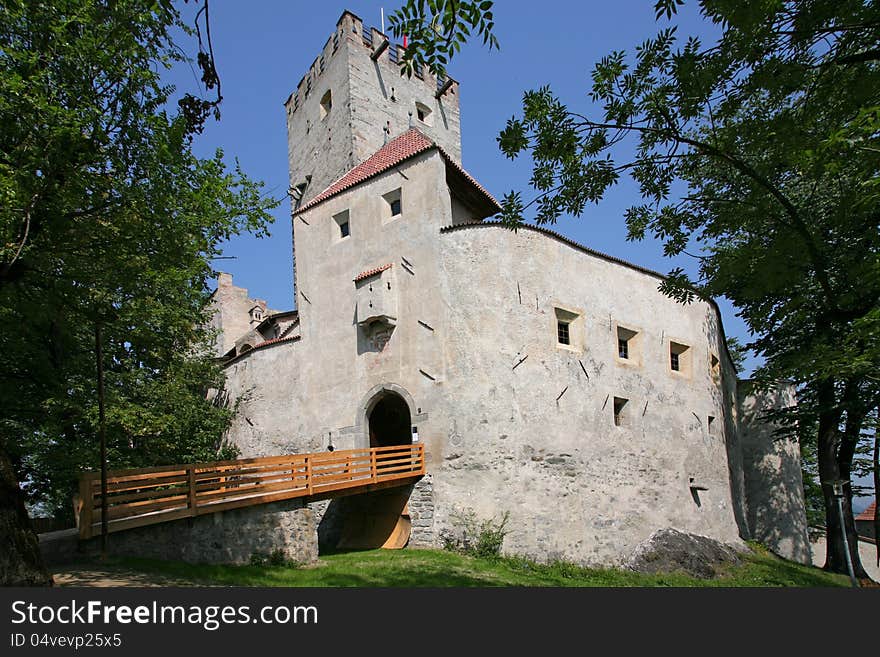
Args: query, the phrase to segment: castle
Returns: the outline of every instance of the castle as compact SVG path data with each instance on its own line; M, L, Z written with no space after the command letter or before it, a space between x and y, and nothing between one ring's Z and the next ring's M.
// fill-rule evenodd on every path
M526 226L514 232L489 219L499 211L498 202L461 167L459 83L418 70L411 79L399 74L399 46L346 11L319 56L286 102L293 223L295 311L276 312L222 275L214 299L229 398L240 405L229 436L245 457L423 442L429 474L402 493L370 494L311 505L322 546L384 543L363 518L405 514L411 519L410 546L438 546L461 512L487 519L509 514L504 551L547 560L559 558L591 565L619 564L655 530L671 527L734 544L753 537L787 558L810 562L797 444L772 439L772 428L761 421L762 410L794 402L789 387L758 395L738 380L728 352L718 309L713 303L680 304L658 292L661 274L592 250L544 228Z

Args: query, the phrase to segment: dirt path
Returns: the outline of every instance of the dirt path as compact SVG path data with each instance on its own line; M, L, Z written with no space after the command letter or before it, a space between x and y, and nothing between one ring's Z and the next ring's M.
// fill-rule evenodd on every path
M193 581L154 574L141 573L120 567L90 563L88 564L70 564L60 565L53 568L53 575L56 586L63 587L158 587L181 586L201 586Z

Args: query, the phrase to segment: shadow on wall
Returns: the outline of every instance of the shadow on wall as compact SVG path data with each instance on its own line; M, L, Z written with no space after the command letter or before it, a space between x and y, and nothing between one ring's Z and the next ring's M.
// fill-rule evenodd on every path
M773 436L777 425L767 422L764 415L769 411L791 406L796 403L793 387L789 384L782 384L767 392L755 390L749 381L740 382L738 393L740 404L740 424L747 506L747 519L751 536L781 556L802 563L811 563L811 550L808 538L799 447L794 438Z

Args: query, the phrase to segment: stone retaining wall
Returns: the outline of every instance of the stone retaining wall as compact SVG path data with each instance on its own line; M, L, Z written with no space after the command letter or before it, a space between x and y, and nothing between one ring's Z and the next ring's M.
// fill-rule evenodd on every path
M255 552L267 555L281 549L286 559L302 563L312 563L317 560L318 552L317 532L312 510L300 500L294 499L142 527L111 534L108 538L108 552L113 555L142 557L169 560L181 560L192 563L248 563ZM80 548L88 554L97 554L100 550L100 535L83 543Z

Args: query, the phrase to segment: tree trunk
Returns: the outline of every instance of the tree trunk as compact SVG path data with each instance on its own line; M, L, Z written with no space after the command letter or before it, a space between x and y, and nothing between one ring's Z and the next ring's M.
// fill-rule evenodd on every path
M880 569L880 421L875 426L875 431L873 455L873 477L875 501L873 522L877 564Z
M836 498L831 482L841 480L838 455L841 439L841 433L839 428L842 412L835 398L835 388L833 380L824 380L818 383L817 399L819 408L818 444L817 459L826 517L826 561L823 569L833 572L847 574L848 568ZM845 526L850 548L850 556L854 554L853 565L856 577L866 577L858 557L858 543L853 520L852 507L847 494L843 501Z
M842 400L846 413L846 420L840 446L838 450L838 466L841 479L847 483L844 489L845 496L842 501L847 533L847 539L851 555L854 574L859 578L867 578L868 576L861 563L859 549L858 534L856 530L852 505L852 466L858 444L861 438L861 431L868 414L868 410L864 402L860 400L859 382L855 380L850 380L845 387Z
M0 447L0 586L49 586L54 582L43 562L36 533L32 529L13 467L4 450Z

